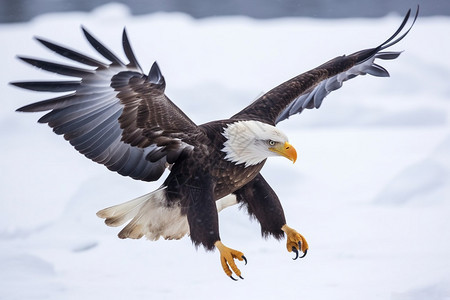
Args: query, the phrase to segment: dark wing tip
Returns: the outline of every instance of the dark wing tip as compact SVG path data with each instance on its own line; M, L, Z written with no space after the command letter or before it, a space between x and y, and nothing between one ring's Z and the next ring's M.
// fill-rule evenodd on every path
M85 36L86 37L90 37L92 36L84 25L82 25L80 26L82 31Z
M104 57L110 61L111 61L112 65L114 65L125 66L125 65L118 57L91 34L88 31L84 26L81 26L83 33L88 41L95 50Z
M18 112L33 112L28 109L27 108L28 105L24 106L16 109L15 111Z
M375 55L375 59L376 58L384 60L392 60L398 58L399 56L403 51L388 51L384 52L380 52Z
M26 105L21 107L17 109L16 108L16 112L38 112L43 110L37 109L36 108L36 107L33 102L33 104Z
M418 17L419 12L420 8L418 4L417 9L415 15L410 26L409 27L401 36L397 37L407 24L411 14L411 9L408 10L401 24L395 33L383 43L378 47L377 47L379 52L380 51L392 46L396 44L402 40L410 31L414 25Z
M388 71L383 67L377 64L373 63L370 67L365 70L366 72L367 73L373 76L380 77L390 77L390 75Z
M82 78L89 75L95 72L92 70L85 69L63 64L55 63L48 61L22 56L17 56L17 58L33 66L50 72L55 73L62 75Z
M9 84L10 84L17 87L25 89L34 90L36 89L32 88L37 84L34 82L16 81L13 82L9 82Z
M33 38L50 50L62 56L80 63L91 66L99 68L105 68L109 66L106 64L90 57L80 53L80 52L76 51L49 41L45 39L38 37Z
M126 29L124 26L122 37L122 41L123 47L125 54L129 61L128 67L133 67L137 69L142 73L143 73L142 69L137 60L131 47L127 33Z
M11 82L11 84L20 88L36 91L45 92L62 92L75 91L80 85L80 81L23 81L19 82Z

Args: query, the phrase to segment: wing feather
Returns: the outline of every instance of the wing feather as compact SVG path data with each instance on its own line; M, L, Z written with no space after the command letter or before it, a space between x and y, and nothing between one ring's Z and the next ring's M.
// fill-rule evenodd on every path
M111 66L115 66L116 65L125 67L125 64L114 54L106 47L101 43L83 27L82 26L82 30L85 36L89 43L93 46L95 50L111 62Z
M380 77L389 77L390 75L388 71L384 68L381 66L374 63L366 69L364 71L373 76Z
M381 51L401 41L409 32L413 26L418 16L419 8L418 6L416 13L408 29L401 35L410 18L411 10L408 11L398 29L383 43L377 47L356 52L350 55L337 57L316 68L295 77L281 84L259 98L254 102L232 117L235 119L252 119L275 125L279 122L284 120L295 114L301 113L305 109L319 108L327 95L331 92L341 87L343 82L360 75L368 74L380 77L389 77L388 71L378 64L374 63L375 59L386 60L396 59L402 52L386 51Z
M75 90L80 87L80 81L60 81L56 82L48 81L50 82L40 81L36 81L34 82L12 82L11 84L21 88L35 91L48 92L66 92Z
M22 56L18 56L18 58L24 61L29 64L41 69L51 72L66 76L79 77L81 78L95 73L95 70L92 70L65 65L51 62Z
M54 43L41 38L36 37L35 39L43 45L49 49L53 51L62 56L85 65L91 66L99 68L107 68L110 66L107 64L99 61L95 59L80 53L80 52L72 50L66 47L58 45Z
M128 38L126 30L124 28L122 38L122 42L125 54L129 61L128 67L138 69L142 74L143 72L143 71L138 62L131 47L131 45Z
M114 125L116 123L122 112L123 111L115 109L115 107L111 107L110 110L97 114L92 115L87 118L80 120L72 121L63 125L60 125L56 130L61 132L57 134L64 134L65 140L70 140L80 136L88 134L93 128L102 127L106 127L110 125Z
M175 163L182 151L189 151L194 147L196 135L201 134L196 125L174 104L164 94L165 82L160 70L155 62L148 76L144 74L133 52L125 30L122 36L123 49L128 61L127 65L84 28L81 28L88 42L110 63L104 63L79 52L40 38L36 38L40 43L57 54L87 67L77 67L45 60L20 56L19 59L31 65L47 71L81 79L72 81L14 82L12 84L21 88L37 91L56 92L69 92L68 94L30 104L18 109L23 112L48 112L38 120L51 126L55 133L63 136L78 151L90 159L104 165L111 170L138 180L150 181L158 179L164 171L168 163Z

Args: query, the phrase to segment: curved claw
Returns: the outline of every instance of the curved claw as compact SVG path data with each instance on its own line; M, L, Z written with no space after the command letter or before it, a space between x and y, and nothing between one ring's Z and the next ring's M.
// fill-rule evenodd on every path
M234 281L239 281L231 275L229 277ZM241 276L238 277L243 280L245 279Z
M247 260L245 256L243 254L242 259L244 260L245 264L246 266L247 264Z
M304 258L307 254L308 249L307 248L304 252L304 254L299 258Z
M292 259L295 260L298 258L304 258L306 256L308 249L305 249L305 250L302 256L299 257L299 252L295 246L292 246L292 250L296 255L296 257ZM299 245L299 249L303 248L301 246L301 242L299 242L298 245Z
M296 254L295 258L292 259L295 260L299 257L299 253L296 247L294 246L292 246L292 251Z

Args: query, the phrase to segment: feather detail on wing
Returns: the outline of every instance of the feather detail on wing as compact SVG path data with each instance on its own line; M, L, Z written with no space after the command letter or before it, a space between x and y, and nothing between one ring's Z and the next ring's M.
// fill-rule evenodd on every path
M389 77L388 71L374 62L376 59L385 60L396 59L402 52L386 51L383 50L401 41L409 32L417 19L419 8L418 7L416 13L410 26L404 33L399 36L410 18L411 10L408 11L400 26L394 34L382 44L377 47L356 52L350 55L337 57L316 68L295 77L285 82L263 95L251 104L238 113L232 118L239 119L252 119L268 123L274 125L286 119L295 114L301 113L305 109L319 108L324 98L331 92L341 87L344 81L351 79L359 75L369 74L374 76L383 77Z
M52 92L66 92L66 94L19 108L18 111L31 112L50 111L39 119L39 123L47 123L58 134L62 135L81 153L92 160L105 165L109 169L122 175L145 181L157 180L161 176L168 164L174 163L181 153L192 149L191 139L199 132L196 125L164 95L165 82L157 64L155 62L148 76L144 75L133 53L125 29L123 33L123 48L129 63L124 63L114 54L83 28L86 39L109 63L105 63L75 51L40 38L35 38L44 46L62 56L86 66L78 67L26 57L18 57L23 61L44 70L62 75L81 78L81 80L36 82L12 82L13 85L30 90Z
M276 119L275 124L286 119L295 114L301 113L305 109L320 108L321 105L325 97L331 92L340 88L344 84L342 83L359 75L364 75L368 74L379 77L388 77L390 76L387 70L380 66L374 63L374 59L393 59L399 56L402 52L379 52L370 59L366 61L356 65L345 71L321 81L313 88L302 94L289 104Z

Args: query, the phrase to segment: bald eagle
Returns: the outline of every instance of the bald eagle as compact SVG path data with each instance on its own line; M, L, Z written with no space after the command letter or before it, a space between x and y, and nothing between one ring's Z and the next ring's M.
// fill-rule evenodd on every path
M11 82L17 87L37 91L65 93L61 96L31 104L17 109L22 112L36 112L49 111L37 121L48 124L56 134L61 135L77 150L88 158L124 176L143 181L154 181L160 178L166 169L171 170L164 182L157 190L130 201L101 210L97 214L109 226L120 226L126 224L118 234L120 238L176 239L188 235L196 246L202 245L208 250L218 249L224 273L235 280L233 273L242 279L241 273L234 260L248 262L243 253L223 245L219 233L218 212L230 205L240 204L260 222L262 236L272 236L278 239L287 237L287 250L294 253L296 258L307 254L308 244L304 236L288 226L278 197L260 173L268 157L281 156L295 162L297 158L296 150L289 142L287 136L274 125L306 109L319 108L326 95L342 86L343 82L358 75L368 74L381 77L389 76L388 72L373 61L396 59L401 52L382 51L403 39L411 29L418 15L418 8L410 26L406 28L412 10L408 11L397 31L388 39L377 47L334 58L318 67L292 78L269 91L230 118L197 125L164 94L166 82L156 61L152 66L148 75L143 72L132 50L125 29L122 37L123 47L128 63L122 61L84 28L83 32L88 42L110 63L105 63L76 51L41 38L36 38L43 46L64 57L86 66L78 67L21 56L19 58L29 64L47 71L81 79L65 81Z

